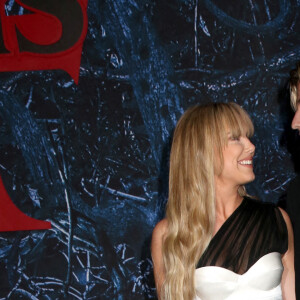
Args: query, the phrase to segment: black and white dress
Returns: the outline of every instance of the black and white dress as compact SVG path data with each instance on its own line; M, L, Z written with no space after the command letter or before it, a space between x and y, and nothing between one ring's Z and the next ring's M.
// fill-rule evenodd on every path
M286 224L279 209L272 204L262 202L245 197L242 202L232 214L224 223L212 239L207 248L201 257L196 269L195 274L196 300L264 300L262 299L282 300L281 284L281 280L283 269L281 258L288 248L288 234Z

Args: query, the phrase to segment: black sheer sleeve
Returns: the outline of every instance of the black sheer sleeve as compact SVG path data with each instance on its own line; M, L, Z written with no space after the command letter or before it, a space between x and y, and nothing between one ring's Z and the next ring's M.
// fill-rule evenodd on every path
M286 224L279 209L270 203L265 203L245 197L240 205L225 222L213 238L197 264L197 268L208 266L216 266L225 268L239 274L243 274L263 256L272 252L277 252L284 254L288 248L288 234Z

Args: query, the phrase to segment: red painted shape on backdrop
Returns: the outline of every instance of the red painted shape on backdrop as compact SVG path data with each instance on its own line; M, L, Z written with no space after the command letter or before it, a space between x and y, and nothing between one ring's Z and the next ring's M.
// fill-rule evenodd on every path
M47 221L43 221L35 219L26 215L19 209L15 205L10 198L3 184L1 177L0 178L0 232L7 231L33 230L47 229L51 229L51 223Z
M88 0L77 0L71 5L80 7L81 13L81 17L79 21L75 12L73 16L69 11L65 11L63 16L69 20L67 23L53 14L38 8L47 9L41 0L32 1L32 6L26 5L24 0L14 0L21 6L31 12L30 14L8 16L5 11L5 4L8 0L0 0L0 72L42 70L49 70L60 69L65 71L72 77L76 84L78 84L81 58L83 43L86 37L88 24L87 15L87 5ZM60 3L56 1L55 9L60 10L66 9L64 4L71 3L64 0ZM72 32L76 32L76 38L70 42L68 38ZM76 26L81 29L73 31Z

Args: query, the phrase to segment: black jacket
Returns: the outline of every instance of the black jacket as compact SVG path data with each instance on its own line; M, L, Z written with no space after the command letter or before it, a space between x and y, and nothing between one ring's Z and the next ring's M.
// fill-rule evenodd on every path
M300 299L300 175L298 175L291 183L288 189L287 194L287 211L289 215L292 222L294 231L295 251L295 261L296 283L296 293L297 299Z

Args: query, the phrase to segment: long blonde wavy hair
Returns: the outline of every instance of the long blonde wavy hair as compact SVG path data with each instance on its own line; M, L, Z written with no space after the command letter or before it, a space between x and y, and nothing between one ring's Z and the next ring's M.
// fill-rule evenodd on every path
M212 237L215 221L215 196L214 175L220 172L223 166L222 150L227 143L228 137L228 132L237 137L245 134L249 136L253 134L253 125L248 115L241 107L234 103L211 103L205 105L192 107L183 114L176 126L173 138L170 159L169 192L166 215L168 227L163 246L163 258L165 273L165 279L160 293L163 300L192 300L195 296L194 276L196 265ZM246 194L245 188L241 185L239 192L242 197Z

